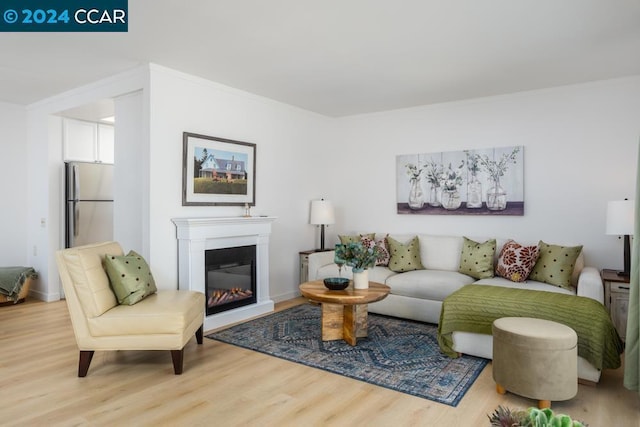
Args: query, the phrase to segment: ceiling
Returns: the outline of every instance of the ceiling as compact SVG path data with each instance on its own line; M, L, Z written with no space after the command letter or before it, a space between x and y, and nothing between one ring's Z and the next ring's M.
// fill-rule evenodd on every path
M640 0L321 0L241 0L233 1L211 0L129 0L129 33L0 33L0 101L26 105L134 67L152 62L322 114L335 117L480 97L640 74Z

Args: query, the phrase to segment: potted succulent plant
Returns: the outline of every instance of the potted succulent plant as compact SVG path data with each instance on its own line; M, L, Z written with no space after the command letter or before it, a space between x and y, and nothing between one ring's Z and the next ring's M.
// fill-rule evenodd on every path
M540 409L532 407L527 410L513 410L500 406L489 416L490 427L587 427L587 425L579 421L571 419L568 415L560 414L554 414L550 408Z

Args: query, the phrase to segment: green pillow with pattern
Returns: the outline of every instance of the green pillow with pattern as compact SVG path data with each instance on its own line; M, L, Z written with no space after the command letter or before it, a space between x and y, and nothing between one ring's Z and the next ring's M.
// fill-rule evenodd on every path
M347 235L340 235L338 236L341 243L341 244L345 245L351 243L360 243L363 238L366 238L370 240L375 240L375 233L367 233L369 234Z
M460 260L459 273L465 274L477 279L482 279L494 277L494 273L493 262L496 249L496 240L493 239L480 243L464 237Z
M404 272L423 269L424 268L421 262L420 253L419 240L417 236L406 243L402 243L390 237L387 237L387 241L390 257L388 268L395 272Z
M156 285L148 265L142 256L131 250L126 256L105 255L105 269L109 278L111 286L120 304L125 305L133 305L157 291Z
M539 257L528 279L532 280L542 282L570 290L572 289L571 280L576 261L582 250L582 245L570 247L550 244L540 241L539 244Z

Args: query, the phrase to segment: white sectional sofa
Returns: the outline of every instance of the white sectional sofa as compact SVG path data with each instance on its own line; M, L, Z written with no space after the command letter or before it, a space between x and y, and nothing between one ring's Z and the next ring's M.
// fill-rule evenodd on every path
M369 280L386 284L391 288L390 294L383 300L369 305L370 312L438 324L443 301L450 294L466 285L472 284L522 288L583 296L593 299L602 304L604 300L603 284L598 270L593 267L584 266L584 258L581 252L576 262L572 277L572 290L530 280L520 283L515 283L498 276L479 280L458 272L464 239L462 236L443 236L422 234L418 235L421 261L424 269L399 273L391 271L388 267L377 266L369 270ZM492 335L463 332L454 332L452 336L453 340L453 349L459 353L492 359ZM334 251L313 253L309 257L309 281L339 276L338 266L334 263ZM579 356L578 365L578 375L582 380L598 383L601 372L586 360ZM417 235L392 235L388 236L400 242L406 242ZM342 277L351 277L351 268L345 266L340 273ZM497 239L495 259L506 241ZM477 242L484 242L487 238L476 238L468 237ZM523 244L537 244L537 242L519 242ZM386 236L378 234L375 238L380 239Z

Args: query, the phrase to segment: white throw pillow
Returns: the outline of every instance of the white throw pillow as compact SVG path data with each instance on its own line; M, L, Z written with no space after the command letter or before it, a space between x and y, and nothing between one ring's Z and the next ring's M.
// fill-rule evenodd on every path
M421 262L425 269L429 269L453 271L458 271L460 264L460 259L463 243L463 236L443 236L419 234Z

